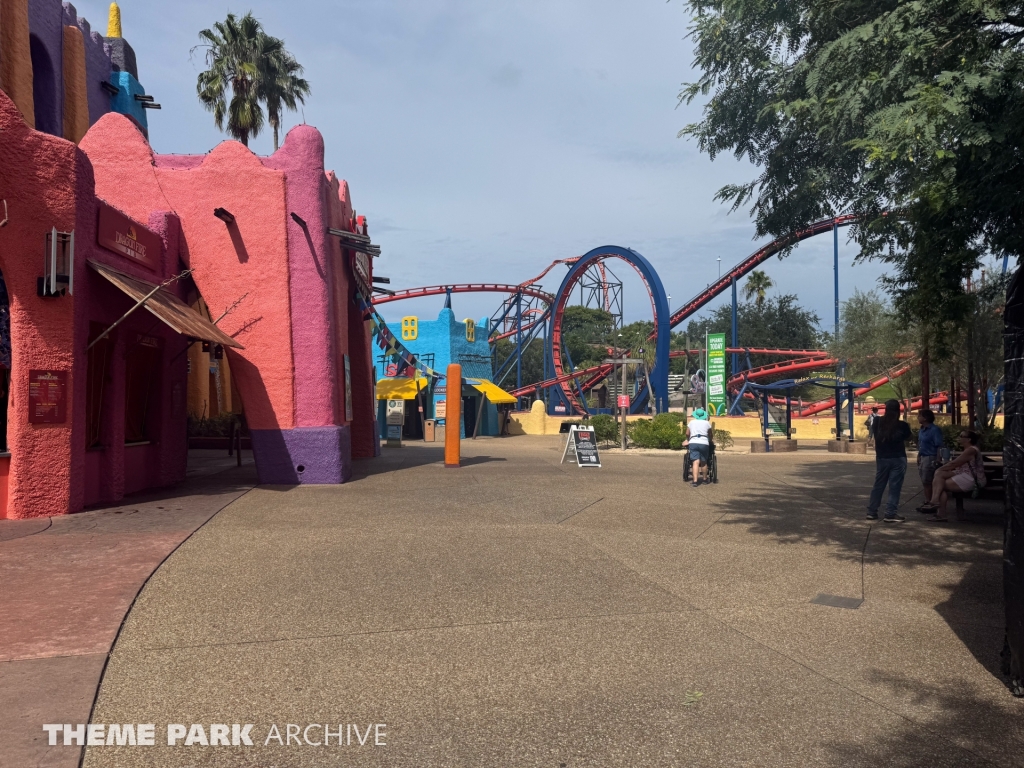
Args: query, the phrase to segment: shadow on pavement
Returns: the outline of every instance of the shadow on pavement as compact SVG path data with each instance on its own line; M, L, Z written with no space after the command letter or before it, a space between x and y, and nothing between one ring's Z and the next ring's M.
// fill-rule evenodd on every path
M974 657L992 676L1005 682L1000 661L1005 622L1001 574L1002 520L991 514L942 525L929 523L914 509L919 502L917 476L908 474L899 510L908 520L897 525L865 520L866 505L874 471L873 463L817 462L765 465L757 475L749 472L749 489L714 504L719 511L726 513L716 525L745 527L747 531L786 544L807 544L829 548L837 558L867 562L872 566L894 566L906 569L959 563L961 576L938 586L949 594L947 598L933 607ZM953 716L964 704L955 693L922 689L921 696L938 700ZM927 764L906 756L877 764L918 766ZM977 511L1000 502L966 501L967 509ZM894 746L897 756L910 745L902 743Z
M828 746L840 759L837 763L846 766L885 766L889 768L934 768L938 766L1020 765L1024 744L1024 719L1021 704L1007 695L1006 700L994 700L980 692L933 684L922 680L875 672L871 681L889 688L895 700L912 701L918 711L931 712L931 717L920 723L907 719L888 734L866 742L848 742L834 741ZM946 749L944 761L936 762L935 745L937 741L948 741L960 748ZM995 744L1003 745L1001 753L992 751Z
M435 464L442 464L444 460L444 448L421 445L413 447L390 448L384 447L380 457L369 459L358 459L353 461L353 475L349 483L397 471ZM506 458L483 455L471 456L462 455L460 466L464 467L496 462L505 462Z
M722 483L741 486L741 490L722 500L714 499L714 506L725 515L717 525L745 526L750 533L761 535L780 543L822 546L836 550L838 556L860 559L865 552L873 561L910 567L942 561L954 562L997 561L1002 542L1002 520L991 516L978 517L965 523L929 524L914 509L919 502L917 477L909 469L902 496L901 514L908 518L906 523L891 525L865 520L865 514L874 471L874 463L841 461L771 464L768 457L757 472L747 472L744 477L731 477L721 470ZM868 525L872 524L871 547L865 551ZM969 499L968 508L980 503Z

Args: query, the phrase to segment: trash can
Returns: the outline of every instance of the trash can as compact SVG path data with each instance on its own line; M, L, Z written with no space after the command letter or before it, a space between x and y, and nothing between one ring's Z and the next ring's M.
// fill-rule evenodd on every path
M425 419L424 438L425 442L435 442L435 435L436 419Z

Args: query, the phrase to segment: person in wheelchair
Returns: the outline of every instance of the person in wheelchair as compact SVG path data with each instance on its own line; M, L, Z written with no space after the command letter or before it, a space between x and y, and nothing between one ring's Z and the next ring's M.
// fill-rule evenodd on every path
M688 473L691 479L691 485L697 488L701 475L701 466L705 467L705 481L710 479L708 473L713 455L712 426L704 409L698 408L693 412L693 416L687 427L688 438L683 444L688 453L686 464L690 465L690 472L685 472L688 467L684 466L684 480Z

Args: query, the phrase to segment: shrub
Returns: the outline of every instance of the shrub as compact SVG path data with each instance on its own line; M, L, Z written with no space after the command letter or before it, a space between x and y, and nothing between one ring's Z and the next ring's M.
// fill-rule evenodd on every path
M653 419L644 419L631 422L628 426L628 434L631 441L639 447L680 450L685 437L681 429L682 415L677 413L665 413L656 415Z
M725 449L730 448L734 445L734 441L729 431L723 429L715 428L713 432L713 440L717 449Z
M590 420L590 425L594 428L596 440L601 443L615 442L619 437L619 431L614 418L606 413L593 416Z
M978 444L979 449L986 452L997 452L1003 450L1004 440L1004 430L995 426L986 430L981 431L981 438ZM966 427L949 424L941 426L944 445L952 451L960 451L959 435ZM915 426L912 429L912 441L915 446L919 445L919 428Z
M1004 433L1003 429L996 427L992 427L983 433L979 444L982 451L989 451L993 452L1002 451L1004 446Z

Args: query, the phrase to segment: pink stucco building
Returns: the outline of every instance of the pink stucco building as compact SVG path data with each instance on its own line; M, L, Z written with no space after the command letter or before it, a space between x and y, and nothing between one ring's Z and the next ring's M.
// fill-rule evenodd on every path
M366 233L366 222L352 210L347 185L325 170L323 138L309 125L292 129L278 153L260 158L236 142L226 141L205 156L155 155L136 123L121 115L109 113L92 126L79 145L30 129L11 100L0 90L0 200L6 200L8 222L0 230L0 269L9 299L9 393L6 411L9 456L0 458L0 515L13 517L60 514L184 479L186 457L187 346L202 340L225 347L250 431L261 483L342 483L350 477L352 458L377 454L369 330L355 301L356 290L369 291L371 260L353 251ZM74 249L65 295L42 296L39 283L55 229L60 256ZM187 269L190 273L161 289L143 308L123 317L152 288ZM188 308L201 296L217 326ZM362 275L352 268L358 257Z

